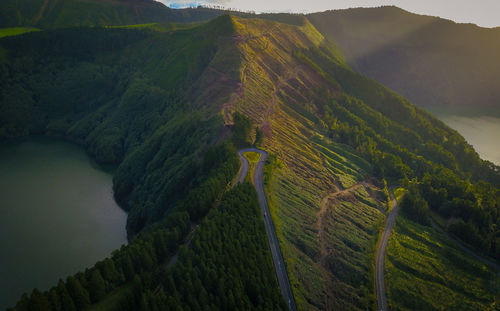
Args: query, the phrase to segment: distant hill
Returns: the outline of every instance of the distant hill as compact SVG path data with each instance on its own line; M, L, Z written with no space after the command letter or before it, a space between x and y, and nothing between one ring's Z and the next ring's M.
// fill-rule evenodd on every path
M492 29L483 28L470 24L458 24L451 21L429 16L416 15L395 7L381 7L379 8L364 8L322 12L308 15L312 23L325 35L334 39L342 50L348 63L356 70L384 84L400 93L419 106L432 107L443 105L462 109L500 112L500 89L497 84L500 79L500 64L498 57L500 50L500 32L498 28Z
M413 14L393 6L376 8L362 8L321 12L307 15L289 14L254 14L238 12L229 13L247 18L252 16L297 25L303 24L306 16L323 35L336 43L343 53L348 64L354 69L380 82L403 95L419 106L435 108L451 108L474 114L500 114L500 89L496 86L500 78L500 63L496 60L500 50L500 28L489 29L470 24L461 24L435 17ZM206 21L229 12L221 10L205 8L171 9L159 2L147 0L6 0L0 3L0 28L26 26L44 29L74 26L100 26L174 22L185 23Z
M39 28L51 28L73 26L96 26L137 24L157 22L183 22L204 21L222 15L221 11L204 8L179 10L171 9L159 2L151 0L38 0L6 0L0 2L0 27L35 26Z

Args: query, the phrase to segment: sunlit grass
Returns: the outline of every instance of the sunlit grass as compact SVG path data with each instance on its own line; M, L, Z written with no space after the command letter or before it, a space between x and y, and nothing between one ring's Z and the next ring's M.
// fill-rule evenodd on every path
M498 310L498 301L495 305L499 292L500 281L497 272L484 265L455 246L447 237L430 227L419 225L399 215L389 241L386 263L386 283L388 287L388 299L392 310Z
M395 197L398 202L400 202L403 196L407 191L405 188L400 187L393 190L393 192Z
M248 160L249 164L249 175L248 173L245 179L247 181L253 182L254 178L254 172L256 165L258 162L261 156L260 153L254 152L246 152L242 155Z
M40 31L39 29L31 27L17 27L13 28L0 28L0 38L10 36L14 36L30 32L36 31Z

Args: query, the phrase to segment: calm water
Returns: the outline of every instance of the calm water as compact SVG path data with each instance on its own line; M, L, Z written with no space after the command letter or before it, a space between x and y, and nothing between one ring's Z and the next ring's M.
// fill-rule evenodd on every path
M55 284L58 280L85 268L102 259L126 242L126 234L125 230L126 214L117 206L112 195L112 175L96 168L82 149L72 144L58 141L37 139L31 141L9 144L0 148L0 310L13 305L24 291L31 291L33 287L44 290Z
M454 115L453 113L440 111L441 112L434 112L435 115L449 126L458 131L474 148L482 158L490 161L500 166L500 117L480 116L468 116Z

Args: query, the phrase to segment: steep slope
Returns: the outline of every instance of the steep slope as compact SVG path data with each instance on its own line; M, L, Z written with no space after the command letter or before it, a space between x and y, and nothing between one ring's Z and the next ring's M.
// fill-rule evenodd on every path
M335 40L344 53L349 64L356 70L371 77L403 95L419 106L426 107L446 106L464 110L471 113L499 113L500 91L497 86L497 82L500 78L500 66L497 57L500 47L500 33L495 29L482 28L471 24L457 24L451 21L438 18L413 14L395 7L381 7L379 8L364 8L324 12L307 15L312 23L325 35Z
M230 40L233 29L231 19L226 16L202 26L174 33L161 34L147 30L120 29L78 28L33 33L4 39L0 42L2 53L1 61L0 138L5 139L39 134L64 137L82 144L99 162L119 165L114 177L114 193L119 204L130 212L127 226L129 234L134 234L146 226L160 219L186 194L190 187L200 182L195 173L199 168L199 157L206 146L214 144L222 127L218 102L235 86L217 78L208 67L215 66L227 67L229 76L233 67L238 69L239 59L235 55L236 51Z
M384 217L384 204L383 183L368 177L373 175L394 181L434 174L447 168L462 179L472 174L475 179L488 179L498 184L498 170L491 163L483 162L463 138L427 113L375 82L351 71L344 62L334 44L325 38L305 19L299 26L255 19L236 19L235 26L237 34L234 38L242 55L239 86L223 106L226 123L231 125L230 110L239 110L253 118L264 135L263 147L275 155L269 165L267 188L271 209L299 308L310 309L365 309L374 306L373 285L373 259L378 232Z

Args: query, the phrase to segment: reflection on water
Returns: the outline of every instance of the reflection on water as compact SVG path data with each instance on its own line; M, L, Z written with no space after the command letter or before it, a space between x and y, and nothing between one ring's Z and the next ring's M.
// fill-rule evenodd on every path
M126 243L126 234L125 230L126 214L117 206L112 195L112 176L92 166L90 160L83 150L74 145L54 140L41 139L25 142L13 143L0 147L0 310L13 305L25 291L30 291L35 287L45 291L50 286L56 284L59 278L64 278L91 265L109 255L122 244Z

